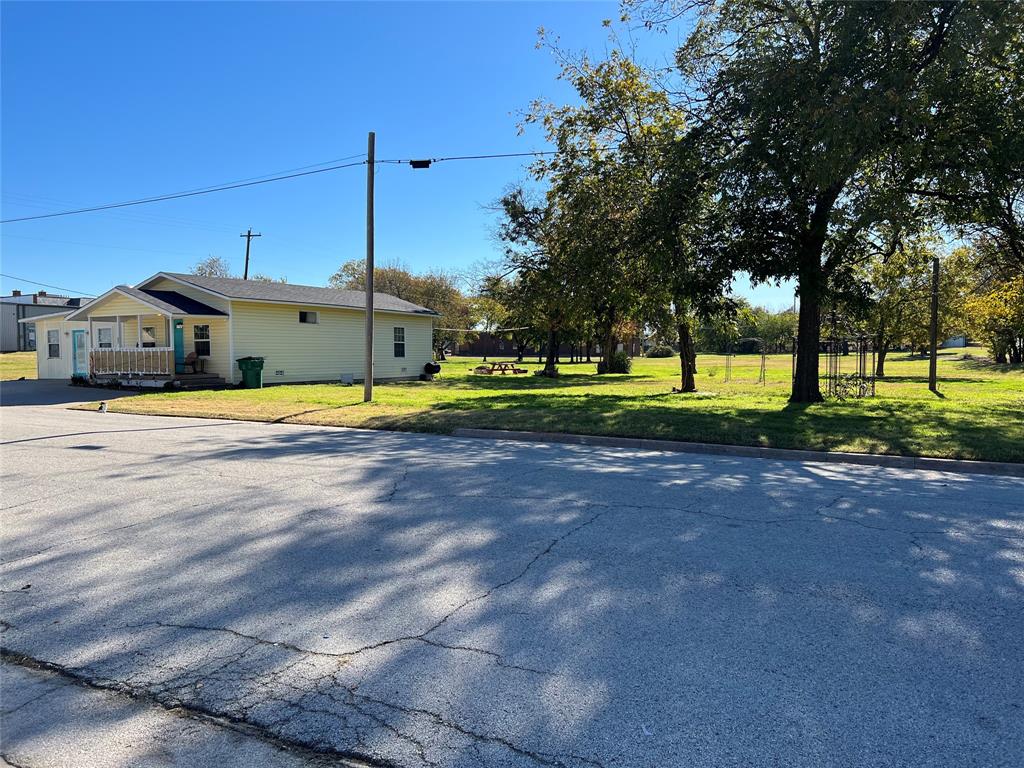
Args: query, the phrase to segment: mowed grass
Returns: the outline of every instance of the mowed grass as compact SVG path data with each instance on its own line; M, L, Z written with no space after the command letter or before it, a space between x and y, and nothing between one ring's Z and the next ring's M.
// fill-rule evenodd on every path
M805 405L788 404L791 356L769 356L767 384L757 384L759 355L734 357L731 381L725 382L725 357L711 355L698 358L698 393L682 395L670 391L678 382L678 359L635 359L631 375L596 376L594 364L561 364L561 376L555 380L529 375L473 375L471 369L480 359L456 358L445 363L440 381L377 384L373 404L362 403L362 387L327 384L274 386L255 391L235 390L147 394L110 402L110 411L447 433L459 427L544 431L640 437L759 446L1024 462L1024 371L982 361L983 350L973 348L963 360L964 349L943 351L939 361L940 397L927 390L927 360L899 353L889 355L886 380L879 380L876 397ZM843 359L844 371L853 368L853 357ZM535 359L524 364L532 371L540 368Z
M10 381L22 378L37 379L36 352L10 352L0 354L0 381Z

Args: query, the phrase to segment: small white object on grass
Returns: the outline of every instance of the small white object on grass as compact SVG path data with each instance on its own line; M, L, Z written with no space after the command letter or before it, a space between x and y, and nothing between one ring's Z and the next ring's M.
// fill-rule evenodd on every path
M103 413L107 412L107 404L105 401L101 401L103 402L100 402L98 410Z

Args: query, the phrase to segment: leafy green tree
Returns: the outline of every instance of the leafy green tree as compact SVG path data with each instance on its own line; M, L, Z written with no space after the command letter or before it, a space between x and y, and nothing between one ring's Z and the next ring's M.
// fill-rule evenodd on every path
M438 312L441 316L436 319L433 342L435 354L443 360L446 347L464 341L478 321L472 302L459 290L457 276L438 270L419 275L414 274L400 262L391 262L374 269L374 292L385 293ZM343 263L329 280L330 287L349 290L365 290L365 260L357 259Z
M960 2L797 2L786 0L695 0L696 25L677 55L697 129L719 148L719 193L731 220L728 229L732 247L754 279L796 278L800 300L796 369L790 399L794 402L822 401L818 375L821 310L831 280L871 254L870 235L880 223L912 220L925 214L913 206L912 186L933 167L923 161L922 140L939 118L934 110L948 90L948 80L962 77L966 66L984 58L1003 23L1017 23L1007 4ZM946 163L970 162L968 158L947 156Z
M516 307L521 317L530 319L528 324L545 332L547 353L542 374L551 377L557 376L557 354L562 334L571 329L579 316L577 310L580 305L575 278L573 240L571 232L567 231L558 209L548 198L542 201L533 199L521 188L514 188L502 197L497 206L501 214L496 237L503 243L507 271L514 274L517 291Z
M1024 360L1024 275L1019 275L969 299L967 306L973 329L988 344L997 363L1021 364Z

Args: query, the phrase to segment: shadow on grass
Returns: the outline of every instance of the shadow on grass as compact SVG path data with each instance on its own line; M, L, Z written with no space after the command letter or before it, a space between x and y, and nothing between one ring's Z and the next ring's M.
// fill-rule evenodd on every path
M731 398L693 397L662 393L626 397L600 394L567 394L504 393L485 398L456 398L413 413L370 417L361 425L370 428L446 432L463 427L540 431L636 437L811 450L849 450L878 454L917 455L997 461L1024 461L1024 428L1010 406L986 408L985 419L977 414L939 410L922 403L867 401L840 403L792 404L780 399L761 404L739 403ZM700 401L699 409L686 407L688 403Z

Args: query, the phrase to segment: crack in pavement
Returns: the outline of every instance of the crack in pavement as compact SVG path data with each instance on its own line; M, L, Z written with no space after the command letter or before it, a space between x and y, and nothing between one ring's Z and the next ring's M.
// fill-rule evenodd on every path
M313 750L305 743L272 733L253 723L237 719L225 714L213 711L199 705L175 701L167 701L146 689L127 685L117 680L101 677L93 678L74 668L51 662L39 660L26 654L0 646L0 661L39 672L49 673L76 685L91 689L115 693L163 709L171 713L237 732L279 748L308 756L314 765L325 766L329 765L346 766L350 768L399 768L393 764L354 753L335 749L325 745ZM10 757L0 752L0 757L11 763Z
M233 652L205 658L200 664L169 669L151 654L145 668L121 678L36 660L15 651L0 648L2 658L60 672L85 684L156 702L165 708L199 714L258 729L265 738L282 738L278 732L292 720L287 714L280 714L268 723L253 721L253 710L272 704L305 715L319 713L339 719L359 748L364 742L361 728L350 724L346 713L311 706L310 697L321 696L346 707L413 747L424 766L440 766L429 758L427 745L386 717L385 711L426 720L426 724L528 759L539 765L566 768L585 766L602 767L596 758L531 751L499 735L476 731L435 711L393 703L358 691L358 684L348 685L337 678L343 665L362 653L401 642L417 642L434 648L481 655L500 667L537 675L549 675L553 672L512 663L497 652L467 645L448 644L428 636L463 610L522 580L541 559L549 555L560 543L605 515L608 509L592 515L553 538L513 575L458 604L420 634L388 639L348 651L334 652L310 649L288 641L275 641L227 627L155 620L123 625L123 629L163 628L199 632L224 633L244 642L244 646ZM297 654L299 658L268 673L233 669L258 648L272 648ZM200 699L206 689L239 682L250 685L250 692L237 699L204 704ZM312 669L306 675L315 685L294 685L283 678L314 658L328 658L333 665L328 671ZM361 752L339 750L322 742L310 743L294 741L305 748L346 758L371 759ZM172 673L160 682L147 683L140 678L153 671ZM389 765L376 756L374 765ZM322 682L329 681L332 687L323 690ZM288 691L299 695L294 700Z

